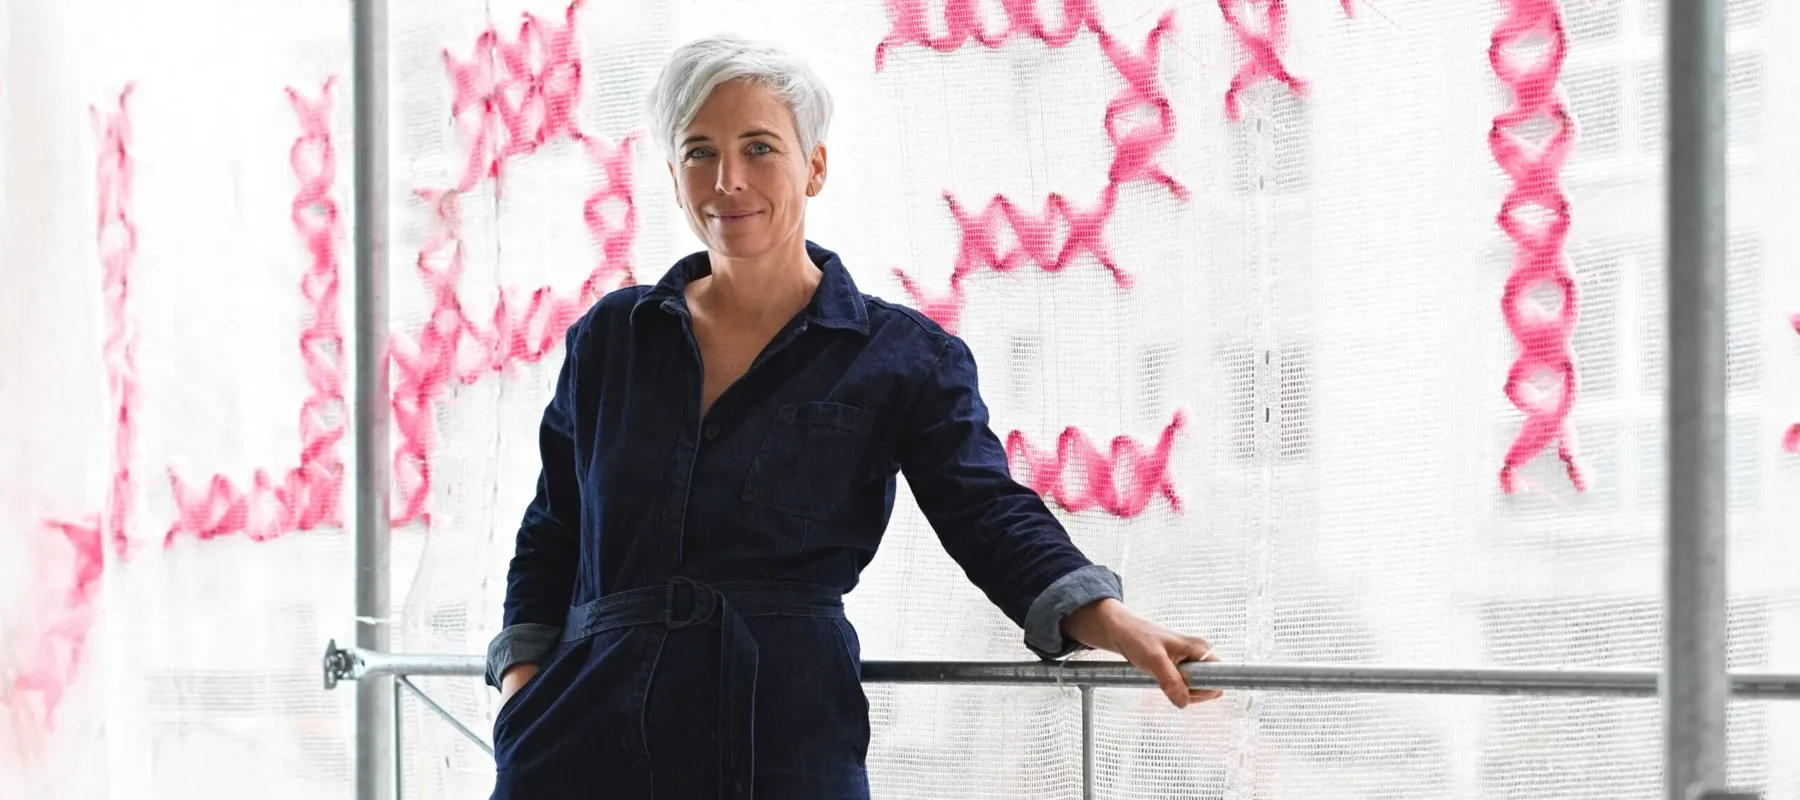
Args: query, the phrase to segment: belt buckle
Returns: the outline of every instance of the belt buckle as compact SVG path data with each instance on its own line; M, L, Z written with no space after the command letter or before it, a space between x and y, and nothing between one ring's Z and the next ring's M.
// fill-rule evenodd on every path
M718 608L718 593L712 587L684 576L677 576L671 579L671 589L667 628L671 630L679 630L691 626L705 624L711 620ZM684 618L678 615L683 588L688 589L687 613Z

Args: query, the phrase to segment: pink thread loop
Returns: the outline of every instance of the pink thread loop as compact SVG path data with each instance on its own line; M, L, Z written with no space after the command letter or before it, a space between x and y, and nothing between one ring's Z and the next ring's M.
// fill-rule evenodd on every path
M1571 218L1568 201L1560 186L1560 171L1575 143L1575 127L1557 88L1567 39L1556 0L1507 0L1507 14L1494 31L1488 57L1496 75L1512 92L1515 105L1496 116L1488 138L1491 153L1513 184L1503 201L1496 222L1517 247L1513 270L1506 282L1501 305L1505 322L1521 348L1504 384L1506 397L1526 416L1521 429L1507 453L1499 478L1504 493L1517 491L1517 471L1554 441L1571 483L1582 492L1586 483L1574 454L1574 436L1567 419L1577 398L1577 375L1570 344L1578 317L1579 291L1563 252ZM1535 61L1523 63L1508 50L1535 38L1549 42L1545 53ZM1549 121L1549 134L1540 146L1521 138L1513 131L1538 119ZM1532 295L1548 288L1555 306L1544 310ZM1538 222L1525 217L1535 208Z

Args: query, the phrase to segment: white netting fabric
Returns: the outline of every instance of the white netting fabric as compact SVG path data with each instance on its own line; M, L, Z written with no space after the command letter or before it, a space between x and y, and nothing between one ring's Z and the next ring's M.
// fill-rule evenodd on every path
M1213 639L1231 662L1654 667L1659 661L1663 432L1661 2L1193 0L886 0L395 3L391 14L396 648L476 654L497 628L506 557L536 468L535 427L560 357L560 329L600 291L655 277L693 247L638 117L642 93L675 43L721 28L776 39L805 53L837 95L829 188L811 211L810 238L841 252L864 290L922 307L971 342L1000 435L1016 434L1015 469L1056 503L1079 545L1123 573L1135 609ZM347 8L342 3L68 1L0 6L0 271L0 699L0 798L343 796L351 784L350 693L319 690L318 658L326 637L351 638L347 443L350 153ZM1099 691L1097 795L1109 798L1646 798L1659 796L1659 712L1655 702L1246 693L1182 714L1148 691ZM1800 671L1800 458L1782 440L1800 416L1799 160L1785 138L1799 123L1800 7L1768 0L1731 2L1730 436L1733 666ZM1072 690L872 686L872 776L879 798L1078 797L1080 706ZM1025 659L1017 631L968 584L905 498L884 548L849 601L869 659ZM1800 706L1739 701L1731 716L1733 783L1800 799ZM485 798L492 762L415 702L403 705L406 797ZM1579 387L1567 414L1528 370L1513 401L1503 392L1515 363L1572 351ZM1579 316L1561 325L1554 291L1502 309L1508 278L1539 267L1579 287ZM479 731L495 698L473 677L419 682ZM1507 319L1552 332L1522 351ZM1579 491L1552 438L1567 428ZM1566 199L1567 239L1542 235ZM1509 196L1520 203L1510 233L1495 221Z

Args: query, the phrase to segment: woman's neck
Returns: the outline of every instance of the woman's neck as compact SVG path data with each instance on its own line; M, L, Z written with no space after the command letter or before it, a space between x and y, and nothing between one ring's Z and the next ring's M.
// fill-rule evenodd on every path
M711 274L691 284L688 299L690 306L699 305L707 317L728 323L756 326L765 323L779 324L789 319L809 302L822 277L822 273L807 256L802 239L796 252L786 247L753 259L731 259L709 253Z

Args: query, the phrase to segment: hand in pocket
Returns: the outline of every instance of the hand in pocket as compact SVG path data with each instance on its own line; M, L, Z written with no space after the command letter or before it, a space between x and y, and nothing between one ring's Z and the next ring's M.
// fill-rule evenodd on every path
M539 673L540 665L533 663L519 663L508 669L501 679L501 709L505 709L522 689Z

